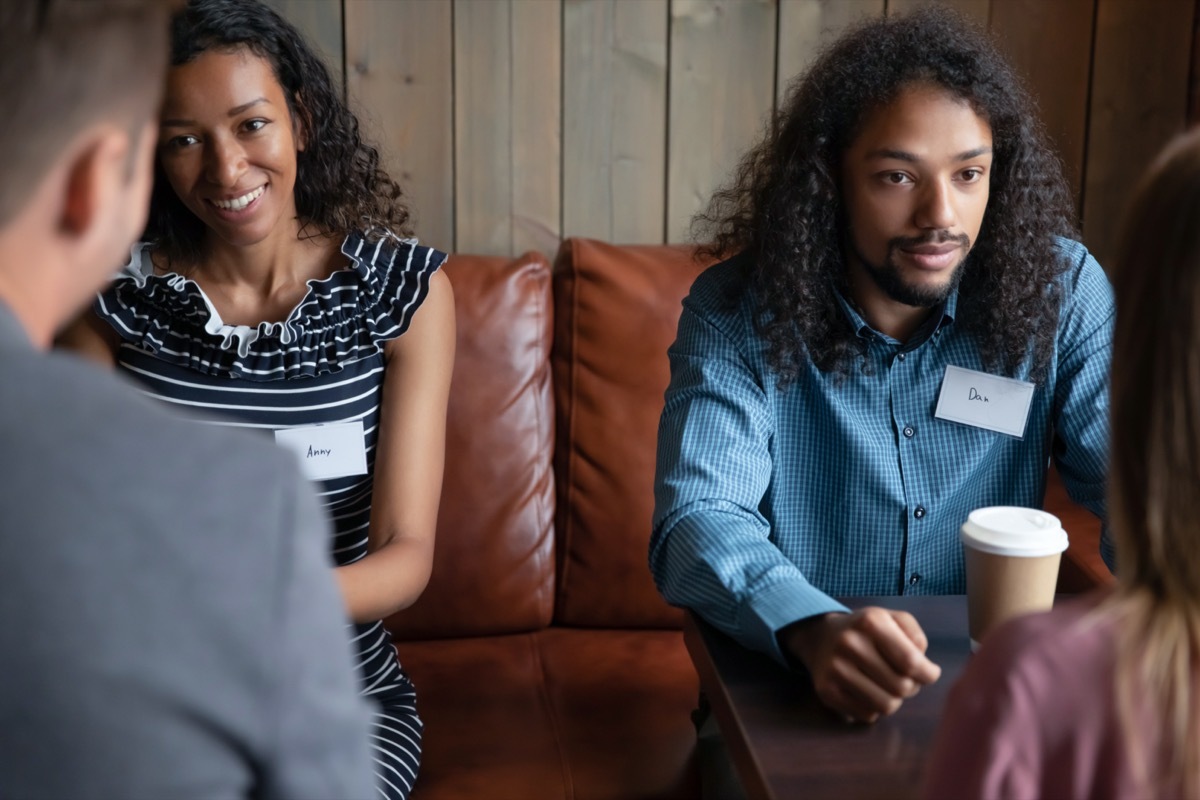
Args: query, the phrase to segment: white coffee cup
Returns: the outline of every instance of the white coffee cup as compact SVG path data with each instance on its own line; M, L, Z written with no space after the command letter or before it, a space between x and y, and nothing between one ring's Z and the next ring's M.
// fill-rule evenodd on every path
M959 530L966 562L969 630L973 649L994 626L1014 616L1050 609L1053 604L1061 555L1068 545L1068 537L1056 516L1037 509L1007 506L976 508Z

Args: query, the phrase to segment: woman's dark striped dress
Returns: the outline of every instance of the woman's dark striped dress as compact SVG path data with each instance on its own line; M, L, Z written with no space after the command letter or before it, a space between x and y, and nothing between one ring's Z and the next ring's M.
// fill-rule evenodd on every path
M310 281L308 293L284 322L247 327L225 325L196 283L176 274L154 276L146 245L135 247L129 264L96 302L94 310L122 336L118 367L137 380L146 393L180 409L205 416L213 423L271 435L275 429L361 420L365 433L368 474L322 481L317 489L336 527L333 550L337 565L352 563L366 555L372 492L372 476L385 364L383 344L403 334L428 291L430 275L444 262L445 254L388 235L376 243L354 232L341 247L351 265L321 281ZM419 766L422 724L416 713L414 689L397 660L390 637L381 622L355 625L352 633L364 694L379 703L372 738L380 794L387 798L407 798Z

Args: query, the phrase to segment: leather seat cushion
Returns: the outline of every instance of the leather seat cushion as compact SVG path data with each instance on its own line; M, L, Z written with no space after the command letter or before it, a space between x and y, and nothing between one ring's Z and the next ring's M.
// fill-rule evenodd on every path
M401 660L416 685L419 711L425 722L422 765L413 800L474 800L478 798L524 798L578 800L672 799L698 796L693 756L695 734L689 717L697 699L698 681L678 631L604 631L552 628L538 633L466 639L405 642L399 645Z
M543 671L535 634L514 635L437 641L405 642L398 645L401 662L416 686L418 711L424 722L422 762L412 800L474 800L478 798L567 798L565 770L542 677Z
M698 680L679 631L591 630L551 627L539 635L549 695L557 716L559 732L570 767L575 800L628 800L632 798L678 799L699 797L697 773L693 758L696 736L690 713L697 706Z

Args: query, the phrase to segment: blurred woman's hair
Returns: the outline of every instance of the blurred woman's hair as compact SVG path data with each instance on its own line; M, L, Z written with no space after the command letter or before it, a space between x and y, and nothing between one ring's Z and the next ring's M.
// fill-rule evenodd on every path
M1116 681L1118 708L1127 731L1146 730L1135 723L1150 712L1161 734L1161 742L1129 741L1136 775L1145 782L1147 796L1200 796L1200 545L1200 133L1182 136L1167 148L1144 177L1126 217L1112 276L1118 307L1112 357L1111 442L1108 512L1117 546L1119 587L1108 609L1116 611L1119 623Z
M361 139L358 120L347 106L328 69L302 34L279 14L258 0L192 0L172 20L170 65L185 65L207 51L233 52L243 48L268 62L286 97L294 126L303 132L305 149L298 153L294 196L299 221L310 234L343 235L356 228L369 232L384 229L406 235L409 212L401 200L401 187L381 168L378 150ZM144 236L173 263L194 264L199 258L207 230L176 195L157 162L147 231Z

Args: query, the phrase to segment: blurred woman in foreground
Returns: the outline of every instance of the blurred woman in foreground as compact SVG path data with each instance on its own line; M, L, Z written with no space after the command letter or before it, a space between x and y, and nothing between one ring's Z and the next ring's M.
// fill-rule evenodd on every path
M952 692L929 766L925 793L928 798L1200 797L1200 134L1190 134L1170 144L1143 179L1126 220L1114 272L1117 312L1112 363L1109 518L1116 542L1119 568L1116 588L1060 604L1055 610L1014 620L993 633Z

